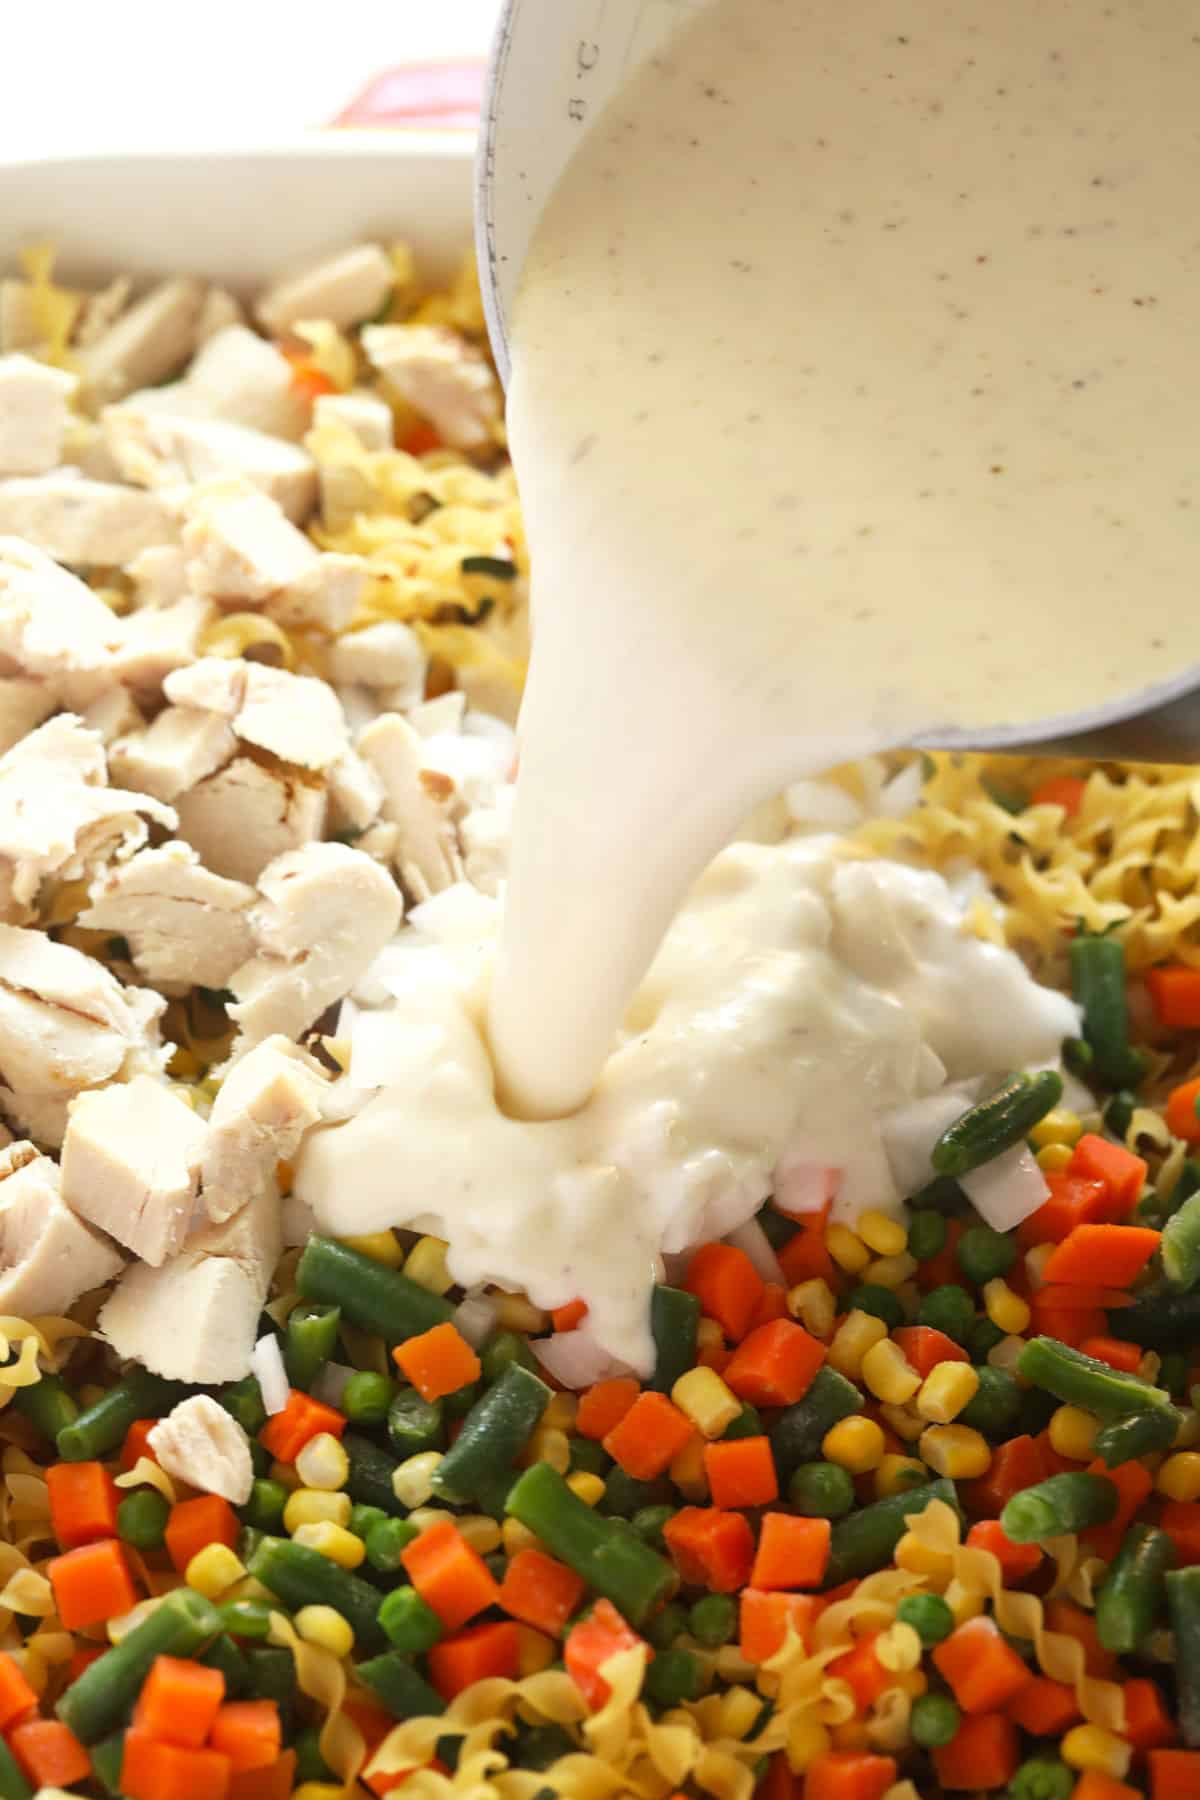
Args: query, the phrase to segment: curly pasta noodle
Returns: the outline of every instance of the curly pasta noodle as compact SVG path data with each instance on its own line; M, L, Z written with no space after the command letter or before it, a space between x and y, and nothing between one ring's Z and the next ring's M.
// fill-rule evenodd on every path
M316 1704L324 1716L319 1741L320 1754L349 1789L365 1762L366 1746L358 1729L342 1710L347 1692L346 1672L342 1662L329 1652L303 1640L283 1613L272 1612L270 1623L270 1642L289 1649L294 1659L297 1683L301 1691Z

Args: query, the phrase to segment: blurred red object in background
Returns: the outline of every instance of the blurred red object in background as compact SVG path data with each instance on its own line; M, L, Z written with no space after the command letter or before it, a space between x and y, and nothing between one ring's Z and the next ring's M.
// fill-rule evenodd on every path
M480 60L422 62L393 67L374 78L331 123L338 128L376 128L474 130L477 126L484 84L485 64Z

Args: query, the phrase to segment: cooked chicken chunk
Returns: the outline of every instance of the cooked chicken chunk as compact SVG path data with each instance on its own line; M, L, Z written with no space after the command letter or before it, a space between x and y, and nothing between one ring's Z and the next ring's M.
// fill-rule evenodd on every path
M199 1174L207 1127L194 1111L165 1084L141 1074L130 1080L78 1095L69 1108L61 1162L63 1197L75 1212L109 1234L147 1264L158 1267L181 1247L191 1225L199 1189Z
M215 1383L238 1379L248 1373L260 1314L282 1248L278 1200L268 1193L242 1208L232 1219L199 1232L181 1253L156 1270L137 1263L126 1272L99 1316L100 1331L121 1358L136 1360L164 1377L192 1382Z
M214 1099L202 1169L201 1190L205 1209L214 1221L226 1220L242 1205L266 1192L276 1194L276 1165L294 1155L305 1131L325 1117L324 1104L330 1092L328 1077L317 1062L286 1037L277 1034L262 1041L231 1068Z
M59 566L50 556L19 538L0 536L0 667L9 672L74 681L84 698L94 697L101 671L107 671L121 631L115 614L78 578Z
M130 853L147 841L146 817L170 828L175 816L171 809L141 794L107 786L104 750L100 738L70 714L51 719L0 756L0 915L14 921L27 917L46 879L76 880L110 856Z
M121 315L101 337L82 352L80 360L85 392L94 403L114 401L135 389L162 381L182 366L195 347L204 294L201 284L188 278L162 282Z
M170 505L160 496L112 483L93 480L62 468L53 474L15 478L0 483L0 534L11 534L60 562L75 566L113 566L122 564L150 546L172 542L178 537L178 526Z
M256 897L253 887L226 879L205 868L189 845L172 841L160 847L142 851L126 863L110 869L93 883L90 907L79 916L81 926L118 934L127 939L134 965L144 979L166 992L198 984L215 989L224 988L232 974L253 954L254 942L247 914Z
M174 703L207 708L227 719L238 738L296 766L319 772L338 760L348 748L348 734L340 703L327 683L240 659L209 658L171 675L163 685L168 698Z
M73 345L77 351L93 346L106 334L126 310L132 297L133 283L129 276L121 275L87 296L73 334Z
M213 286L208 289L201 311L197 332L197 342L203 344L218 333L231 326L243 324L245 319L244 309L236 297L228 291L217 286Z
M0 356L0 476L37 475L53 469L61 459L64 433L68 422L68 402L77 385L76 377L20 354Z
M136 609L170 607L190 593L187 578L187 558L181 544L165 546L156 546L142 552L127 565L125 572L133 584Z
M236 752L236 739L227 721L216 714L189 706L167 706L148 728L117 741L110 752L110 767L114 775L132 788L170 802L228 763Z
M70 1211L61 1197L59 1167L28 1142L15 1142L0 1152L0 1312L25 1317L65 1313L85 1291L107 1282L119 1273L125 1261L115 1247Z
M210 601L186 595L171 606L142 608L126 615L118 621L118 638L110 667L115 678L144 694L157 695L167 675L190 664L198 656L201 637L216 613Z
M331 678L339 685L358 685L373 689L388 689L405 695L405 709L419 702L424 692L427 658L416 633L402 621L382 621L341 637L331 652Z
M345 831L363 832L377 820L384 800L383 784L374 769L353 750L348 750L328 771L331 826L334 834Z
M47 682L26 676L0 676L0 753L7 751L41 723L55 710L57 699L53 689ZM4 603L0 575L0 608Z
M262 493L225 491L203 496L195 506L183 536L192 590L238 608L260 606L283 624L316 625L331 634L342 630L351 618L366 581L366 563L359 558L319 553L308 538L289 521L278 506Z
M327 814L327 797L324 785L316 785L293 770L270 768L247 757L240 757L178 798L178 835L197 850L206 866L225 877L253 883L275 857L321 838Z
M422 742L398 714L386 714L365 728L358 737L358 752L375 770L384 786L383 818L397 826L396 870L417 899L424 899L461 879L462 871L457 835L447 803L453 797L453 787L422 768Z
M361 341L369 360L395 392L431 423L445 444L469 452L484 449L496 444L502 404L500 385L485 358L454 332L438 326L410 325L381 325L364 328Z
M378 244L368 243L349 248L294 276L278 281L259 298L254 312L265 330L278 336L297 323L312 320L327 320L344 330L378 314L395 283L395 270L388 256Z
M210 335L179 383L131 396L130 404L175 414L222 420L285 439L298 440L309 426L309 405L295 385L291 363L272 345L244 325L235 323Z
M130 693L124 687L117 687L102 693L85 708L81 716L85 727L98 735L106 748L122 736L144 729L146 721Z
M312 421L315 430L330 424L338 424L352 432L364 450L374 453L394 449L394 418L390 407L376 395L364 390L356 390L352 392L320 395L314 403Z
M250 917L259 951L229 981L239 1003L228 1010L242 1029L236 1051L241 1054L276 1032L298 1039L332 1003L344 997L399 926L403 910L402 897L388 874L366 854L336 843L324 843L279 858L260 876L261 900Z
M221 1496L233 1504L242 1506L250 1497L254 1479L250 1442L244 1430L224 1407L207 1395L195 1395L182 1401L148 1433L148 1446L167 1474L204 1492Z
M101 421L112 453L125 479L147 489L168 488L236 475L274 499L290 519L301 523L312 511L317 495L316 467L309 455L295 444L236 423L160 411L131 402L106 409Z

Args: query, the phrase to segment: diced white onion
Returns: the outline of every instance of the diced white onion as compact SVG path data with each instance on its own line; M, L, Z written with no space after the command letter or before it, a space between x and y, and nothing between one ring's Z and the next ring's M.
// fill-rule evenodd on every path
M878 811L883 817L899 818L911 811L919 801L924 775L922 761L918 756L885 784L878 797Z
M589 1330L577 1329L529 1341L535 1356L553 1377L569 1389L581 1390L600 1380L630 1372L629 1367L599 1347Z
M483 1293L468 1293L456 1309L452 1321L462 1337L474 1348L480 1347L495 1327L497 1316L495 1305Z
M786 1286L786 1280L776 1254L757 1219L749 1219L727 1235L727 1243L743 1251L764 1281Z
M266 1412L271 1415L281 1412L287 1407L290 1387L278 1338L272 1333L259 1339L254 1346L251 1359L252 1372L258 1380Z
M932 1179L931 1152L943 1133L971 1107L972 1101L961 1088L947 1088L892 1110L880 1120L880 1132L893 1179L900 1194L907 1197L917 1192Z
M835 1197L840 1183L841 1171L819 1163L804 1160L792 1155L784 1155L774 1172L774 1199L778 1210L793 1218L819 1210Z
M356 1371L351 1367L330 1361L323 1365L312 1384L311 1391L314 1397L324 1403L340 1409L346 1385Z
M851 830L862 821L862 809L848 793L835 783L804 780L793 783L785 790L784 799L788 813L795 823L830 830Z
M977 1169L959 1178L959 1183L984 1221L996 1231L1005 1232L1011 1230L1041 1207L1049 1197L1049 1190L1042 1172L1027 1145L1021 1142Z

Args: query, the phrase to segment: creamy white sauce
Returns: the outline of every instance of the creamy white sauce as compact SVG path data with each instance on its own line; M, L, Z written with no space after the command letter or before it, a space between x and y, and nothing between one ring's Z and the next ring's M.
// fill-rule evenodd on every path
M447 1238L451 1271L465 1287L493 1280L551 1308L581 1297L589 1307L587 1330L598 1347L644 1372L652 1363L646 1295L666 1256L735 1228L770 1194L777 1167L800 1161L836 1171L836 1214L853 1220L865 1205L895 1209L899 1196L881 1132L894 1110L970 1078L1052 1060L1079 1020L1071 1001L1035 985L1016 956L963 934L961 914L940 877L891 864L843 861L827 839L794 839L778 845L738 843L719 856L698 881L637 992L591 1099L569 1119L521 1122L500 1111L483 1029L498 904L464 884L421 906L356 995L351 1078L366 1102L348 1123L310 1136L296 1167L296 1191L324 1230L341 1236L407 1223Z
M535 1116L570 1111L592 1087L630 995L690 882L762 795L839 758L951 728L1018 727L1172 676L1187 659L1196 570L1196 452L1200 33L1179 0L1006 0L715 0L621 94L584 140L540 223L515 315L509 426L534 558L534 652L521 723L522 761L504 943L490 1010L490 1036L512 1106Z

